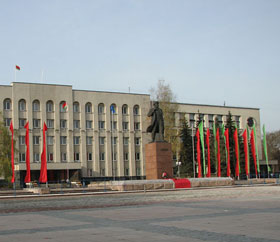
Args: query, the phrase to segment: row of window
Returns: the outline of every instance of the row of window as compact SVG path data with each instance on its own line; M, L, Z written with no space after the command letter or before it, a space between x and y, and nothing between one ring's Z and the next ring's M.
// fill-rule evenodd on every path
M35 113L36 112L40 111L40 103L37 99L32 102L32 109ZM48 101L46 104L46 111L49 112L53 112L54 110L54 105L53 101ZM5 99L4 102L4 110L11 110L12 106L11 103L11 99ZM19 111L26 111L26 101L22 98L19 102ZM60 112L67 112L67 104L65 101L61 101L59 105L59 108ZM85 112L88 113L92 113L93 111L92 104L88 102L85 106ZM105 111L105 107L103 103L98 104L98 113L102 115ZM80 105L78 102L74 102L73 105L73 112L78 113L76 112L80 112ZM129 109L127 104L122 105L122 114L126 115L129 114ZM117 113L117 106L113 103L110 107L110 111L113 113ZM133 114L135 115L139 115L139 107L140 106L136 105L133 108Z
M33 136L33 145L39 145L40 143L40 136ZM54 143L54 136L47 136L47 145L53 145ZM63 145L67 145L67 136L60 136L60 144ZM80 143L80 136L75 136L74 135L73 140L74 145L79 145ZM86 144L88 145L92 145L93 137L91 136L86 136ZM25 136L19 136L19 144L21 145L25 145ZM100 145L104 145L105 143L105 137L99 137L99 143ZM111 143L115 145L117 144L118 137L112 137L111 139ZM124 137L123 140L123 144L125 145L129 145L129 137ZM141 141L141 138L137 137L135 139L135 145L140 145Z
M40 162L40 154L38 153L34 153L33 156L33 162L37 163ZM53 162L54 160L54 155L52 152L48 152L47 155L47 161L49 162ZM25 162L26 160L26 154L24 153L19 153L19 161L21 162ZM67 162L67 153L65 152L61 152L61 162ZM78 152L74 152L74 161L79 162L80 160L80 153ZM93 161L93 154L92 152L88 152L87 155L87 161ZM105 152L100 152L99 155L99 160L101 161L105 161ZM124 154L124 161L129 161L129 154L130 153L126 152ZM135 154L135 159L136 161L140 161L140 154L141 153L137 152ZM117 161L117 154L115 151L114 154L112 154L113 161Z

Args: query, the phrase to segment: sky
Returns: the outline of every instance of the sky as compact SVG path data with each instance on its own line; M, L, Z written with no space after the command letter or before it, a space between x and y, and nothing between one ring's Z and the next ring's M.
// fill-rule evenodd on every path
M280 52L280 0L50 0L46 1L30 0L0 0L0 85L10 85L15 79L15 65L19 65L22 69L16 73L16 81L25 82L73 85L73 89L141 93L148 93L152 87L156 87L158 80L164 80L171 88L180 103L219 105L247 107L260 108L261 125L265 123L267 132L280 130L280 97L280 68L279 64Z

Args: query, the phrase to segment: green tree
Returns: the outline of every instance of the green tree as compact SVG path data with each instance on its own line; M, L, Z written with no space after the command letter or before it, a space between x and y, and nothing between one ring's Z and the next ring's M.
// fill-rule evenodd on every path
M11 138L9 129L6 127L5 127L1 116L0 127L0 175L3 176L6 181L9 182L11 181L12 174L11 163Z
M164 80L159 80L157 84L156 88L152 88L150 89L151 97L153 101L158 101L163 112L164 118L164 137L167 142L171 143L172 147L172 151L175 155L176 154L179 148L179 140L178 129L176 128L175 121L175 114L178 109L178 105L174 102L176 102L176 97L172 91L168 83L167 85Z
M189 126L188 122L184 117L181 122L181 127L179 135L181 140L180 147L179 156L179 160L181 163L181 174L184 176L192 176L193 174L193 155L192 136L192 132Z

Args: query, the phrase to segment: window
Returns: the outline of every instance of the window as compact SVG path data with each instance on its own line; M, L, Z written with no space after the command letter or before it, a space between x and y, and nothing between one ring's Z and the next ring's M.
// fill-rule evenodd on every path
M67 128L67 120L62 119L61 121L60 119L60 128L65 129Z
M105 143L105 137L99 137L99 143L100 145L104 145Z
M46 105L46 111L49 112L53 112L54 111L53 106L53 102L52 101L48 101Z
M60 104L60 112L62 112L62 113L67 111L67 103L64 101L63 100Z
M210 129L213 128L214 119L214 115L210 114L208 115L209 127Z
M92 154L93 153L89 152L87 154L87 159L88 161L92 161Z
M67 153L65 152L61 152L61 161L63 162L67 161Z
M25 162L25 153L19 153L19 162Z
M105 168L101 168L100 170L100 174L101 176L105 176Z
M111 126L112 130L116 130L117 128L117 121L111 121Z
M62 145L66 145L67 143L67 136L60 136L60 144Z
M74 126L74 129L79 129L80 127L80 120L74 120L74 124L73 122Z
M11 110L11 100L9 99L5 99L4 102L4 110Z
M73 112L75 113L79 112L79 103L78 102L74 102L73 105Z
M19 111L26 111L26 104L25 99L24 101L23 99L19 101Z
M92 107L91 103L87 103L85 107L86 111L86 113L92 113Z
M19 144L21 145L25 145L25 136L19 136Z
M127 105L123 105L122 109L122 113L123 115L127 115L128 113L128 106Z
M9 127L11 123L11 118L5 118L4 121L6 127Z
M40 161L40 157L39 153L34 153L33 157L33 161L37 163Z
M33 145L39 145L40 136L33 136Z
M235 122L238 128L240 128L240 116L235 116Z
M53 157L54 159L53 154L54 153L49 152L47 155L47 161L49 162L53 162Z
M90 120L86 120L86 129L92 129L92 121Z
M99 126L99 129L104 129L105 127L105 121L100 121L98 122Z
M117 161L117 152L114 152L112 155L112 157L113 161Z
M140 154L141 153L137 152L135 154L135 160L138 161L140 160Z
M40 128L40 119L33 119L33 128L35 129Z
M129 145L129 137L124 137L123 140L124 145Z
M47 119L47 128L50 129L54 128L54 120L52 119Z
M19 119L19 128L24 128L24 127L26 123L26 119Z
M136 169L136 174L137 176L141 176L141 169L142 168L138 167Z
M94 137L90 136L87 136L86 139L86 144L88 145L92 145L92 138Z
M34 112L36 112L40 111L40 104L38 100L34 100L36 101L33 101L32 108Z
M99 156L100 160L100 161L104 161L105 159L105 153L104 152L100 152Z
M47 145L53 145L54 136L47 136Z
M103 114L104 112L104 104L102 103L98 105L98 114Z
M134 130L140 130L140 122L135 122L134 125Z
M126 152L124 154L124 160L127 161L129 160L129 154L130 153Z
M133 111L134 115L139 115L139 106L137 105L135 105Z
M79 145L80 141L80 137L78 136L74 136L74 145Z
M123 122L123 128L124 132L126 130L128 130L128 122Z
M111 141L113 145L117 145L117 137L113 137L112 136Z
M117 108L116 110L116 105L114 104L113 103L110 107L110 113L112 114L116 114Z
M125 168L125 176L129 176L129 168Z
M141 138L137 137L135 139L135 145L138 145L139 147L141 140Z
M74 161L80 161L79 152L75 152L74 155Z

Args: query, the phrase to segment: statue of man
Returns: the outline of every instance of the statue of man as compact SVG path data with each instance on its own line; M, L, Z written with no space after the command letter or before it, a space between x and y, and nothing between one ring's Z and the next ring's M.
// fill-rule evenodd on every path
M154 107L150 109L147 115L148 117L152 117L151 124L147 129L147 132L152 133L152 142L155 142L156 134L158 134L158 138L157 141L164 141L164 124L163 113L161 109L159 107L159 103L157 100L153 105Z

